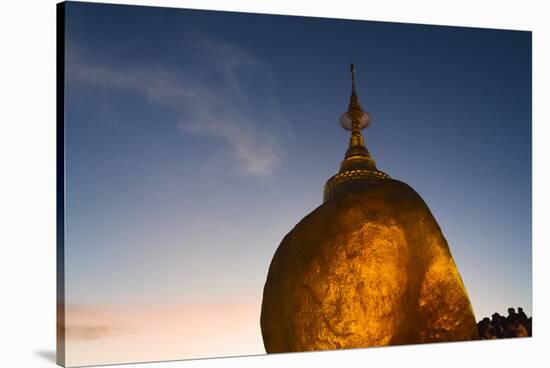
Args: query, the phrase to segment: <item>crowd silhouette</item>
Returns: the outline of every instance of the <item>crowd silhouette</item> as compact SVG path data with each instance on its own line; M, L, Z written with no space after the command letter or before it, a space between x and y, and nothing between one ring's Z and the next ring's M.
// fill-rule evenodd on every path
M520 337L532 337L532 317L528 318L521 307L519 307L517 314L514 308L508 308L508 317L501 316L499 313L494 313L490 320L487 316L477 323L480 339L494 339Z

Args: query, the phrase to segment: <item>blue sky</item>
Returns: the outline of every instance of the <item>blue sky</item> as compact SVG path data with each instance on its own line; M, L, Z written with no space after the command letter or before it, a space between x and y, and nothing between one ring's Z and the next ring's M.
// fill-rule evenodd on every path
M477 319L520 305L531 314L531 33L527 32L172 9L69 3L67 10L66 108L67 302L80 308L147 308L196 303L214 304L246 301L252 306L243 323L249 325L254 345L235 353L262 352L258 320L263 284L272 255L285 234L304 216L321 204L323 184L338 170L349 136L339 126L338 117L346 110L350 91L349 62L355 62L358 95L364 109L371 113L372 123L364 133L367 146L381 170L412 186L426 201L443 230L468 291Z

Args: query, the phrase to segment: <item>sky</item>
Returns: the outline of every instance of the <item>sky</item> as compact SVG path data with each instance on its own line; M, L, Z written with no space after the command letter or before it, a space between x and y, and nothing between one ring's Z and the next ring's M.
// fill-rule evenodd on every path
M427 203L445 235L469 295L477 319L521 305L529 316L532 310L531 261L531 36L530 32L145 7L70 3L66 7L66 243L67 364L73 365L256 354L264 354L259 323L262 290L272 256L281 240L302 218L321 204L324 182L338 171L350 134L339 127L338 118L347 108L350 90L349 62L355 62L357 90L363 109L371 114L372 124L364 131L365 141L379 169L413 187Z

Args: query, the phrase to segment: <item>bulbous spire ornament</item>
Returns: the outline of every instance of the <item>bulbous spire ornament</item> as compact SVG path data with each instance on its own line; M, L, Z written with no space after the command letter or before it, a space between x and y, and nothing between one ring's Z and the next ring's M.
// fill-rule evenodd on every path
M343 128L349 131L356 130L360 130L366 128L370 122L370 118L369 114L362 110L356 93L355 82L355 66L351 62L350 67L352 82L352 92L350 97L350 101L348 111L343 114L340 118L340 122Z

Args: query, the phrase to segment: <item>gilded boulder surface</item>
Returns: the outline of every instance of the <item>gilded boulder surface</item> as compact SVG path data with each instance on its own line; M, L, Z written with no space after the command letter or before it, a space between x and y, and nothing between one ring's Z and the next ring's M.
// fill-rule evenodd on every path
M337 195L320 206L302 220L286 235L272 259L264 289L261 316L261 327L265 349L268 353L338 349L478 339L477 326L469 299L445 238L425 202L410 186L398 181L390 179Z

